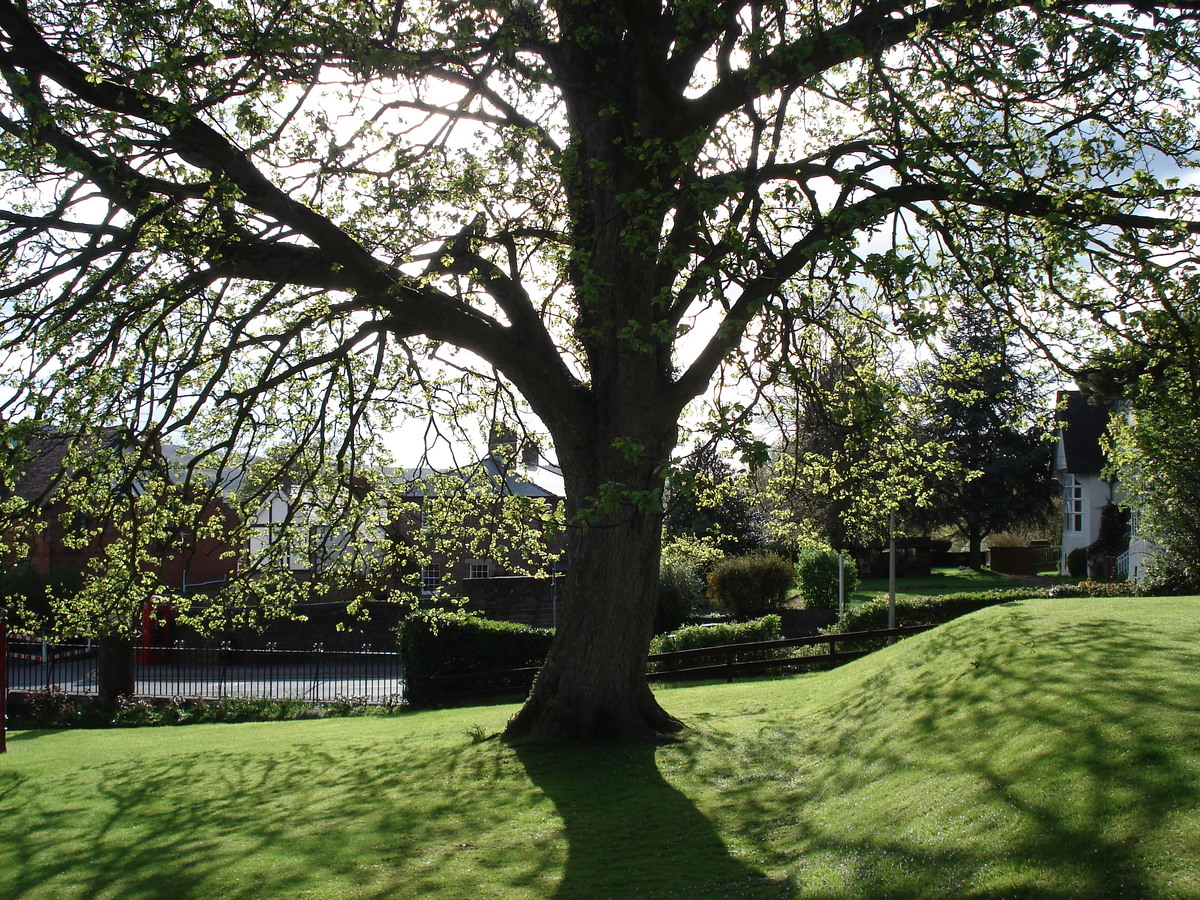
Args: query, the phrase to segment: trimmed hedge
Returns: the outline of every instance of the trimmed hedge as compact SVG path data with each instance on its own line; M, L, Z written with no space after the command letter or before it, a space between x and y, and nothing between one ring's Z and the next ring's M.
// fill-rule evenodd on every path
M762 641L782 639L781 617L774 613L750 621L687 626L672 633L657 635L651 641L650 654ZM711 655L697 655L684 661L651 661L649 671L657 672L719 664L725 661L723 652ZM775 654L761 654L755 657L745 656L741 658L772 658Z
M897 626L936 625L990 606L1014 601L1046 597L1048 588L1013 588L948 594L926 597L896 597L896 622ZM888 601L886 597L879 597L847 611L837 624L822 633L844 633L882 629L888 627Z
M529 685L510 679L500 678L476 681L467 686L436 685L431 680L438 676L494 672L542 665L548 652L553 630L536 628L517 623L492 620L466 613L429 610L415 613L397 625L399 649L406 679L406 701L413 706L433 704L469 689L479 690L524 689Z
M1086 580L1074 585L1070 584L1057 585L1049 589L1047 596L1054 598L1109 598L1137 596L1138 592L1136 585L1126 582L1119 582L1111 583Z

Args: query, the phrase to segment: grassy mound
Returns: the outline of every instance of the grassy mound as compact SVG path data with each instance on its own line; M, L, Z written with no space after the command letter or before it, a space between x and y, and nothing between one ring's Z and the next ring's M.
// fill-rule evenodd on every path
M664 747L559 751L512 749L493 739L514 707L496 706L417 713L397 718L16 734L0 764L0 896L17 898L300 897L566 898L967 897L1200 897L1200 863L1194 850L1200 816L1200 654L1193 635L1200 599L1030 601L983 610L836 671L769 681L660 688L664 705L692 726L684 742Z

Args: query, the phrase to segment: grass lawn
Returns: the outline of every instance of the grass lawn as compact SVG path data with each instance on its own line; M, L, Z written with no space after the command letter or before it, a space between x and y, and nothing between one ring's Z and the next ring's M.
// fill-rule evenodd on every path
M0 898L557 898L1200 897L1200 646L1194 638L1200 599L1031 601L988 608L831 672L770 681L661 688L662 702L691 725L682 743L658 747L579 750L512 749L494 738L514 707L494 706L376 718L124 730L16 733L0 763Z
M977 571L967 568L934 568L930 575L897 579L897 596L914 596L921 597L952 593L1014 587L1018 584L1011 578L989 570ZM854 605L888 594L888 578L876 579L862 579L857 589L847 597L849 604Z

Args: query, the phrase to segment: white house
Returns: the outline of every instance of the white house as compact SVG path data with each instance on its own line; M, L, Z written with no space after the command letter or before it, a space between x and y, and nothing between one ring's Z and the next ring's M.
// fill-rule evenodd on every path
M1067 574L1067 557L1075 549L1088 547L1099 538L1102 509L1110 503L1120 504L1124 496L1115 480L1107 480L1103 474L1106 463L1102 440L1115 407L1091 403L1080 391L1059 391L1057 399L1057 426L1058 438L1056 472L1063 489L1063 523L1060 564L1060 573ZM1116 561L1116 574L1137 582L1152 551L1152 546L1138 535L1136 524L1137 516L1134 510L1131 519L1129 550Z

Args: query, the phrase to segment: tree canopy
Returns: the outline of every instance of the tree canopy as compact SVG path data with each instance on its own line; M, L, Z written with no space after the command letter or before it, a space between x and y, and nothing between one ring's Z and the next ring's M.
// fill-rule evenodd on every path
M842 328L841 340L830 348L810 347L801 359L816 371L791 366L776 381L764 399L780 435L771 463L762 474L762 499L768 510L768 524L777 538L803 542L806 535L824 542L837 551L887 538L892 514L923 506L936 474L942 471L944 449L938 441L918 429L924 397L909 388L893 349L880 346L879 336L860 326Z
M0 253L6 420L118 425L207 448L209 464L267 445L295 445L339 473L369 459L369 437L411 406L521 403L548 432L565 477L569 523L567 603L550 657L509 735L541 741L652 737L679 727L646 687L643 664L653 617L663 483L684 409L707 392L724 428L744 432L755 393L795 353L798 329L866 315L892 333L922 338L938 330L949 284L965 284L1045 346L1066 352L1081 321L1114 328L1125 305L1166 302L1194 278L1195 192L1184 177L1197 146L1197 13L1192 3L818 2L707 0L542 0L374 2L370 0L0 0L0 179Z
M1108 400L1119 400L1107 437L1108 475L1115 479L1123 497L1122 506L1133 515L1136 535L1154 546L1142 586L1171 592L1194 591L1200 586L1200 451L1195 437L1200 426L1200 378L1197 310L1194 302L1139 316L1127 342L1097 356L1081 380L1083 387Z

